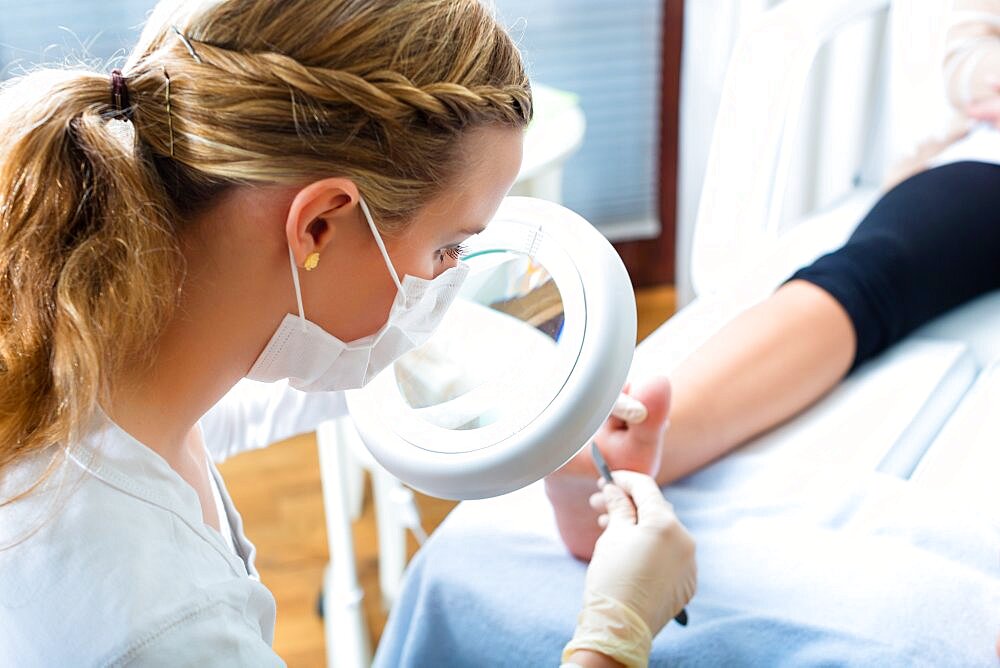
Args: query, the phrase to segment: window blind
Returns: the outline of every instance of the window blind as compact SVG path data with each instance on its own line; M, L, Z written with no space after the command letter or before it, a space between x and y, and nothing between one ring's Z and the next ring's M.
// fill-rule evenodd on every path
M615 239L657 236L659 225L657 214L660 68L661 0L630 0L621 3L604 0L493 0L499 17L508 27L524 53L531 79L578 94L588 124L582 148L565 166L564 203L587 218L608 236Z

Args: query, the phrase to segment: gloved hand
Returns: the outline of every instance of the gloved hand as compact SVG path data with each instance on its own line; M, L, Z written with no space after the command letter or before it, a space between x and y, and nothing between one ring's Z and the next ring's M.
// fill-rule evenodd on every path
M649 476L629 471L617 471L613 474L614 484L605 485L600 494L595 495L592 504L607 511L601 518L607 528L598 540L587 572L583 607L574 636L563 651L563 661L567 661L577 650L588 650L601 653L629 667L646 666L653 636L686 605L695 592L696 582L695 544L691 536L679 521L654 480Z

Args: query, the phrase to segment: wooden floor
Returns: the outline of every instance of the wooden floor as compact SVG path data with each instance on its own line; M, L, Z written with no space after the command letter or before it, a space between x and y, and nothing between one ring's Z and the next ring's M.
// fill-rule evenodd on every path
M262 450L242 454L224 463L220 468L236 505L242 514L247 535L257 545L257 564L263 582L274 594L277 601L277 620L274 649L291 667L324 665L324 643L322 621L315 611L324 569L328 557L316 444L312 434L291 439ZM378 587L377 550L373 506L367 493L363 515L354 527L358 569L365 593L364 605L374 648L385 624L385 613L381 609ZM671 286L637 291L638 339L643 339L675 311L675 293ZM430 533L442 520L455 504L417 494L425 529ZM416 551L416 543L410 537L410 554Z

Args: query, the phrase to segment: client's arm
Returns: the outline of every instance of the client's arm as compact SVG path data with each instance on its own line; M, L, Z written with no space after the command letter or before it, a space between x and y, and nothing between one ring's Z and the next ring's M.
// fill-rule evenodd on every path
M936 156L970 131L970 120L987 122L1000 129L1000 39L1000 0L955 0L947 33L943 63L943 77L948 100L958 113L954 118L950 128L941 136L930 137L917 148L915 153L892 168L886 179L886 185L894 185L923 169Z
M998 73L1000 69L1000 0L956 0L954 6L953 21L947 33L946 53L944 63L944 74L949 100L956 109L967 112L976 105L994 100L998 97Z

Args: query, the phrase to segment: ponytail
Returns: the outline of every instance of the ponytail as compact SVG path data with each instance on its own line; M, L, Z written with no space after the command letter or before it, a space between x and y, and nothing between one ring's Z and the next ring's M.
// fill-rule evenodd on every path
M179 285L181 266L170 204L148 156L143 154L131 123L111 118L120 115L113 105L109 78L86 72L42 70L9 82L0 89L0 475L15 460L77 439L108 391L108 378L123 365L145 363L142 354L172 311Z

